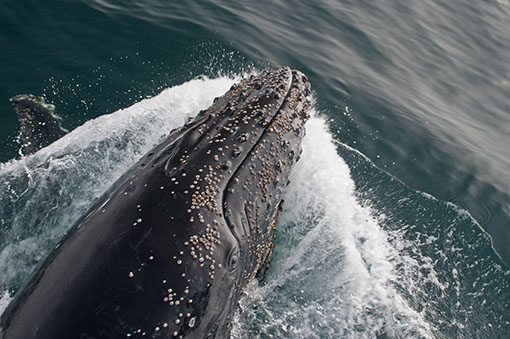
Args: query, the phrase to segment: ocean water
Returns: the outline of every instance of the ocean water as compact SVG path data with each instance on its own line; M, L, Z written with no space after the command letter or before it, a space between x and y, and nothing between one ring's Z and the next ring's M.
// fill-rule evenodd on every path
M0 311L9 302L40 261L72 225L115 180L172 129L208 105L244 75L287 64L306 73L312 84L314 99L313 118L308 122L302 157L293 172L279 223L274 259L264 281L251 285L242 299L234 323L232 338L510 338L510 106L509 101L510 5L509 1L344 1L170 2L157 0L119 1L56 1L49 3L5 0L0 6L0 190ZM8 99L21 92L42 95L54 105L70 134L33 155L19 157L18 125Z

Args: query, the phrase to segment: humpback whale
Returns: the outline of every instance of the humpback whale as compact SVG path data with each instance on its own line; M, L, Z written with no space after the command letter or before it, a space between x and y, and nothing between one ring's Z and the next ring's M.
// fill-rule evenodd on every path
M230 334L232 318L243 289L252 280L263 275L271 260L275 239L276 223L290 171L299 158L305 123L308 118L310 84L305 75L298 71L283 67L248 78L235 85L187 124L171 132L165 140L144 156L116 181L113 185L73 227L40 266L5 311L0 322L0 339L52 338L225 338Z
M21 94L15 96L10 99L14 109L17 114L20 125L20 130L22 146L25 155L31 154L55 141L69 132L61 126L61 118L54 113L55 106L51 104L47 104L44 98L30 94Z

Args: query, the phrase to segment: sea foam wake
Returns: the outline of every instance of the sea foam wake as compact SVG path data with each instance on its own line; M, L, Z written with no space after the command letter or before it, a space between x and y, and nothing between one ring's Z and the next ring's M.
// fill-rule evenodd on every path
M471 310L466 305L465 297L493 308L477 321L496 334L504 333L509 327L507 314L498 311L508 309L508 302L488 303L463 286L473 282L456 262L445 264L441 259L449 249L441 248L437 252L424 253L421 244L444 245L437 240L452 230L446 230L439 235L416 228L384 208L384 197L378 198L383 207L370 200L372 189L360 187L356 178L366 172L370 178L380 178L380 185L398 185L387 192L410 214L414 213L406 203L417 199L424 206L434 199L404 189L402 184L373 167L368 160L334 141L324 118L313 110L303 145L303 155L291 174L291 183L285 195L284 212L280 215L274 259L264 281L250 286L242 300L234 321L233 338L249 338L270 337L278 338L397 337L418 337L468 336L467 325L457 319L474 320L470 316L477 308ZM0 198L0 312L39 263L73 224L114 181L172 130L211 104L214 97L221 95L238 79L222 77L215 79L196 79L165 90L156 97L144 100L130 107L90 121L51 145L30 156L0 164L0 189L5 193ZM474 285L489 286L488 281L495 281L497 299L510 295L508 272L491 261L491 255L475 260L470 267L483 277L474 278ZM456 243L456 253L467 254L461 246L475 250L490 248L483 236L481 243ZM447 319L438 311L446 306L461 315ZM468 218L467 229L479 235L481 231ZM455 216L465 220L461 212L451 209ZM349 167L339 153L350 159ZM425 215L426 222L436 222ZM412 230L415 237L408 236ZM355 167L356 175L350 172Z

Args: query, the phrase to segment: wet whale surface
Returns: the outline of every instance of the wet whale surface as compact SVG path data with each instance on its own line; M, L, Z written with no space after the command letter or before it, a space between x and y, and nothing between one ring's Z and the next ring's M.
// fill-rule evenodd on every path
M4 313L1 323L3 338L110 338L143 337L166 338L223 338L230 332L230 321L243 288L253 278L264 271L271 259L277 215L290 170L299 157L309 101L310 86L305 75L287 68L280 68L246 80L236 85L188 124L170 134L168 138L145 156L117 181L56 248Z

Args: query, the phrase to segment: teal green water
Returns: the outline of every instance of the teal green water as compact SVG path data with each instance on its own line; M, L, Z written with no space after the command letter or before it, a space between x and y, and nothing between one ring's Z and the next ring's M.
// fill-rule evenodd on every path
M338 146L337 153L348 164L358 200L369 209L397 253L391 262L395 272L412 278L388 282L414 311L421 314L433 337L486 337L501 338L510 335L510 280L508 271L494 251L486 232L491 235L495 251L510 264L510 170L509 61L510 49L509 26L510 4L506 1L438 1L430 4L422 1L319 1L195 2L187 3L152 0L115 1L3 2L0 7L0 160L5 163L19 154L16 139L18 125L8 99L21 92L45 96L63 118L65 127L72 130L89 120L128 106L199 76L236 75L287 64L308 74L314 90L315 108L327 120ZM7 175L9 164L3 164L2 181L7 193L2 198L2 232L0 261L7 257L8 246L25 238L32 228L23 229L23 223L36 227L47 213L43 208L38 215L23 215L25 206L38 203L37 193L13 199L30 184ZM378 319L389 326L359 336L415 337L426 336L421 332L407 332L382 316L391 309L357 310L353 305L343 305L353 313L360 327L371 328L367 319ZM261 326L265 317L257 303L262 301L276 303L269 297L250 301L239 321L250 330L241 336L258 337L271 334L285 338L279 328ZM27 267L0 280L2 287L14 293L40 258L26 254ZM292 332L294 321L281 314L282 321L296 337L335 337L335 331ZM83 210L101 189L89 190L78 210ZM65 229L52 233L50 224L45 237L54 242ZM292 246L283 244L280 258L292 255ZM440 284L416 282L432 275ZM325 328L339 330L325 315ZM133 160L141 151L127 147ZM54 194L70 188L64 181ZM305 323L318 315L305 313L310 317L296 321ZM300 305L290 302L284 306L299 309ZM69 196L64 206L71 206L74 200ZM72 223L63 217L54 223ZM345 337L355 337L355 332L344 332ZM94 178L79 173L92 183ZM324 280L333 279L324 271ZM275 267L284 260L277 257Z

